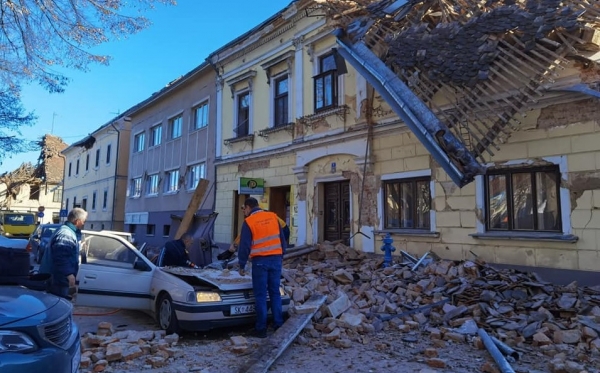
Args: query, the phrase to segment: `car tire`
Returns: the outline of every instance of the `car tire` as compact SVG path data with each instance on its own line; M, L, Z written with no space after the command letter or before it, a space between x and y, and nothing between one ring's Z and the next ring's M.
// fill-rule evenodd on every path
M157 321L161 329L165 330L168 334L177 333L179 332L179 328L178 321L175 310L173 306L172 298L167 294L163 294L159 299L157 306Z

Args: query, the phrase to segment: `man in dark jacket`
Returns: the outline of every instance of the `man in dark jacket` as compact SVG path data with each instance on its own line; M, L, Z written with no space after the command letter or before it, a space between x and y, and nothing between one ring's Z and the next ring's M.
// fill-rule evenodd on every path
M162 266L182 266L187 267L198 268L190 259L188 250L190 249L193 243L193 238L191 234L185 233L180 239L176 240L169 241L165 244L165 248L163 251Z
M81 235L81 230L84 226L88 214L83 208L74 208L68 213L67 220L53 235L41 261L39 272L52 274L52 280L49 291L56 295L69 299L69 288L74 288L79 267L79 254Z

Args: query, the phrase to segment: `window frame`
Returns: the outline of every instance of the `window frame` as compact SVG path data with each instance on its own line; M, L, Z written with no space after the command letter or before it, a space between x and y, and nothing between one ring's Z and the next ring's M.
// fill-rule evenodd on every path
M107 188L103 190L103 205L102 207L103 211L106 211L108 207L108 192L109 192Z
M251 120L251 92L249 89L245 89L238 92L236 92L234 106L235 104L235 118L234 127L233 131L235 136L233 137L239 138L249 136L251 132L250 124ZM238 131L241 126L240 122L241 114L240 106L242 102L240 98L245 96L249 97L248 98L248 107L243 111L247 111L247 119L245 129L246 133L241 135L240 135Z
M381 201L383 208L382 213L383 217L382 228L385 230L429 231L431 231L432 225L432 219L431 215L432 205L432 199L431 176L413 176L415 177L396 178L392 179L382 180L382 201ZM402 226L402 208L397 209L399 214L398 218L400 227L393 227L388 224L391 217L386 214L387 208L386 198L388 185L393 185L397 184L401 187L402 184L410 184L413 196L418 196L417 185L423 182L427 184L429 191L429 199L428 203L429 210L427 211L428 217L428 226L423 227L419 227L414 224L417 220L418 212L417 214L418 203L414 203L411 209L410 214L411 221L413 221L413 227L408 227ZM415 202L418 200L415 197Z
M149 147L153 147L161 145L162 141L162 124L158 124L156 125L151 127L150 130L149 143Z
M154 173L156 174L150 174L147 176L145 192L146 196L156 196L159 194L160 182L159 173ZM154 183L154 180L156 180L156 183Z
M96 170L99 166L101 154L101 150L99 147L98 149L96 149L95 167Z
M79 175L80 163L80 159L77 159L76 162L76 167L75 174L76 176Z
M516 233L563 233L562 204L562 198L560 190L561 178L561 173L558 165L546 165L548 166L518 167L512 167L489 169L483 177L484 198L485 208L485 231L495 233L499 232ZM531 194L532 200L537 202L537 184L536 173L554 173L555 191L557 198L557 206L558 226L556 230L542 230L538 229L539 223L539 213L533 213L533 229L515 229L514 204L513 175L518 174L529 174L531 178ZM489 176L501 175L505 177L504 187L506 196L508 229L492 228L490 222L491 215L489 189Z
M145 132L143 131L134 135L133 153L137 153L142 152L145 150Z
M199 130L208 127L210 116L209 109L210 111L210 105L209 100L205 100L193 107L193 117L192 130ZM198 111L203 108L203 115L204 123L198 124Z
M137 198L141 197L142 193L142 186L143 182L142 177L136 177L138 178L133 178L131 179L130 190L130 197L133 198Z
M85 170L86 172L89 171L89 167L90 155L89 153L86 153Z
M290 84L290 77L287 71L273 78L273 127L279 127L287 125L290 121L290 101L289 103L290 96L289 92ZM282 115L282 118L286 118L280 124L278 121L279 116L278 109L279 108L278 103L279 101L283 101L285 104L285 116ZM287 89L285 93L278 93L279 83L284 80L288 81L287 82Z
M108 144L107 146L106 159L106 165L110 165L111 158L112 144Z
M182 134L183 124L183 114L179 114L170 118L168 122L169 124L168 133L170 141L171 140L177 139L182 137L183 133ZM175 133L175 129L178 129L178 134ZM176 123L178 123L177 127Z
M97 197L97 191L94 190L92 193L92 200L91 211L96 211Z
M166 194L173 194L178 192L179 190L179 169L173 169L165 172L165 181L164 188L163 192Z
M335 68L324 71L323 68L323 64L324 60L330 57L335 61L335 56L332 50L325 53L317 57L318 60L317 65L317 74L313 78L313 102L314 112L316 113L328 110L339 106L338 98L339 86L337 71ZM331 105L325 105L326 89L325 78L331 76ZM317 105L318 96L317 93L317 83L320 79L323 83L322 88L323 106L319 107Z
M188 166L188 168L187 172L189 176L187 177L186 184L186 189L192 191L190 190L195 190L200 180L201 179L206 178L206 164L205 162L201 162L199 163L193 164ZM197 178L196 180L195 175L195 174L193 170L196 167L201 167L202 173L201 177Z

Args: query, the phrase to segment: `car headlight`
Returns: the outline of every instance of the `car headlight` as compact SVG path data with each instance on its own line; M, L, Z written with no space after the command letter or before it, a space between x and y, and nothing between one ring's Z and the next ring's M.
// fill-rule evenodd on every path
M214 292L207 292L201 291L195 293L195 299L197 303L214 302L221 302L222 300L219 294Z
M31 338L24 334L19 332L11 331L0 331L0 353L9 352L15 352L26 353L31 352L37 350L37 346Z

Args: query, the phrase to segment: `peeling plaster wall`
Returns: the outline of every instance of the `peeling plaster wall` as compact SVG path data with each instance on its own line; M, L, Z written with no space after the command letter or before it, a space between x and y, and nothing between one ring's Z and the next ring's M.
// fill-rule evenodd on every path
M395 256L402 250L421 255L430 250L447 259L472 259L474 253L484 260L493 263L592 271L600 271L600 112L597 99L585 99L579 101L551 106L529 112L526 117L520 118L523 128L512 135L491 160L492 164L517 163L513 160L527 160L527 164L545 164L547 159L566 156L566 170L561 187L567 191L566 196L570 196L568 216L571 233L579 237L577 243L527 240L506 240L476 239L470 235L477 232L477 225L484 222L484 211L477 209L476 182L459 189L436 163L432 161L424 148L411 133L399 133L377 137L374 143L374 153L376 157L375 175L429 168L431 161L432 178L436 182L432 207L436 212L436 226L440 237L411 237L394 235ZM381 236L377 236L376 252L380 252Z
M216 189L216 210L219 214L217 217L214 228L215 240L219 243L231 243L234 237L234 214L240 214L238 221L240 225L243 219L240 211L235 208L235 191L237 191L239 186L239 178L244 177L263 178L265 181L265 188L284 186L297 185L297 180L292 170L296 161L295 154L287 153L279 156L267 159L259 159L242 163L234 163L217 166ZM293 201L298 201L296 195ZM293 212L294 206L290 206Z

